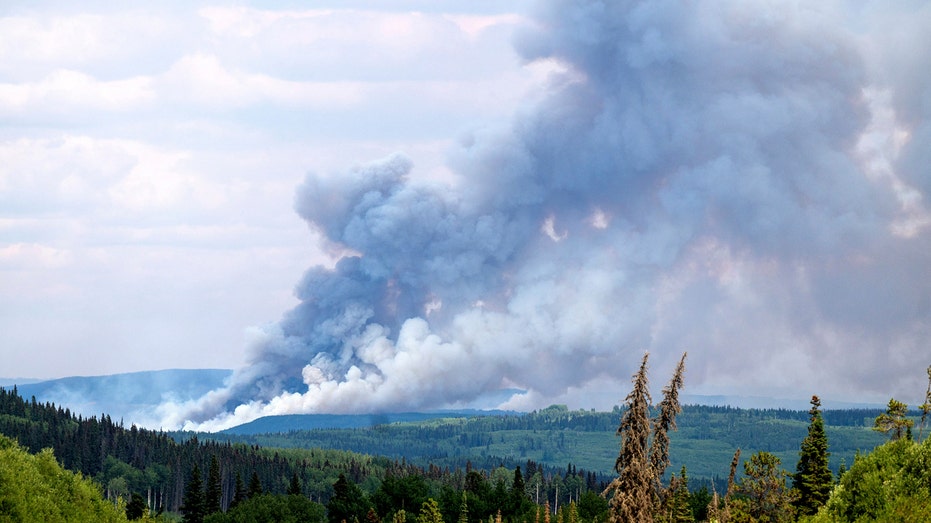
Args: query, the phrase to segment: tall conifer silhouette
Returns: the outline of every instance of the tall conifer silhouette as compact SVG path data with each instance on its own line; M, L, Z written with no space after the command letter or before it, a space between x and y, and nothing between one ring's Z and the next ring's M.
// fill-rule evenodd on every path
M667 431L675 428L675 417L681 410L678 400L678 392L683 382L685 353L682 358L670 383L663 391L664 398L660 405L660 412L655 420L650 419L651 396L649 392L647 373L648 354L644 354L639 370L633 376L633 388L625 400L626 409L623 413L617 433L621 438L621 448L614 467L619 476L607 487L606 492L613 490L613 495L610 501L609 523L652 522L654 512L660 509L662 486L662 475L669 463L668 455L669 441Z

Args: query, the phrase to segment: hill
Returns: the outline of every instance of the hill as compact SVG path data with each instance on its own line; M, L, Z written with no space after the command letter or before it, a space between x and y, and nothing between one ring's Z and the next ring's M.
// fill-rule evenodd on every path
M479 468L492 468L500 463L519 464L531 461L546 467L564 468L570 465L594 472L601 478L611 477L619 443L615 433L621 412L617 406L613 412L570 410L564 406L552 406L532 413L475 417L450 415L446 417L381 424L367 428L323 428L304 430L300 426L312 423L315 416L288 417L275 421L276 431L264 434L234 429L223 434L199 434L200 438L284 448L332 448L385 456L423 466L430 464L453 469L471 464ZM686 405L678 418L678 431L671 433L671 471L685 465L693 479L725 478L733 452L739 447L746 457L761 449L777 455L787 470L793 471L798 458L799 446L807 433L808 411L777 409L745 409L696 405ZM831 466L836 472L842 463L849 467L858 451L870 451L886 438L871 429L873 421L882 410L863 409L825 410L824 415L831 453Z
M445 418L464 418L490 416L518 415L521 413L510 411L465 409L467 410L371 414L300 414L263 417L250 422L221 431L220 434L242 436L325 429L351 429L370 428L382 425L401 423L416 423Z

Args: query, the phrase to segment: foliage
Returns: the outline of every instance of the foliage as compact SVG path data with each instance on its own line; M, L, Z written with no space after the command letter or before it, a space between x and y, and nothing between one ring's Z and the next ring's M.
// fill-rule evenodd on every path
M829 460L828 443L820 410L820 400L816 395L811 398L810 422L808 434L801 444L800 455L793 481L794 488L798 491L796 506L799 515L813 515L826 502L833 487L834 481L829 466Z
M758 452L744 463L745 475L738 483L734 493L735 494L731 509L729 521L736 523L743 522L765 522L780 523L794 521L795 511L793 504L795 494L786 485L786 472L780 469L780 459L768 452Z
M892 398L889 401L886 413L881 414L875 419L874 430L889 434L892 440L898 440L905 436L910 429L914 424L913 420L907 418L907 405Z
M931 511L931 441L927 440L920 444L903 438L886 443L866 455L858 457L843 476L825 506L812 521L821 523L830 521L849 522L888 521L926 521Z
M29 454L25 449L9 438L0 435L0 521L50 523L48 522L82 521L113 522L126 521L123 509L103 499L100 490L91 480L63 469L56 460L52 450L44 450L35 455Z
M185 489L181 511L184 516L183 523L202 523L206 513L206 503L201 474L199 467L195 465Z
M266 494L256 496L242 502L225 513L216 513L208 516L204 519L204 523L241 523L264 522L289 523L322 523L326 522L325 509L321 504L313 502L303 496Z
M444 523L443 517L439 509L437 501L432 498L430 498L423 502L417 518L417 523Z
M334 494L326 505L328 522L333 523L350 522L354 520L362 521L370 506L369 502L360 488L353 482L347 479L344 474L340 474L334 486Z
M928 386L926 390L925 399L923 404L919 406L919 409L922 413L920 420L918 442L922 441L922 434L925 427L928 415L931 411L931 366L929 366L926 371L928 376Z

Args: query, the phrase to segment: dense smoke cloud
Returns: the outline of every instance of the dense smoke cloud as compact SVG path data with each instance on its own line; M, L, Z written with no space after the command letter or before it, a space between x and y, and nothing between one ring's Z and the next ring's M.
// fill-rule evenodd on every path
M923 197L931 188L929 148L929 45L921 30L931 21L927 7L900 16L842 4L797 5L740 1L726 2L551 2L539 9L535 25L515 42L526 61L549 60L561 65L545 98L519 115L508 130L477 132L452 153L451 163L461 182L441 189L414 181L412 161L400 154L332 177L309 176L297 191L295 209L340 257L334 268L312 267L296 288L301 303L256 336L249 365L236 372L230 385L186 406L164 405L166 423L213 429L268 414L291 412L374 412L463 405L502 388L521 390L501 406L527 409L565 398L589 398L592 406L616 403L644 349L655 368L668 369L684 350L690 353L687 383L694 391L829 397L866 400L921 394L931 323L931 248Z

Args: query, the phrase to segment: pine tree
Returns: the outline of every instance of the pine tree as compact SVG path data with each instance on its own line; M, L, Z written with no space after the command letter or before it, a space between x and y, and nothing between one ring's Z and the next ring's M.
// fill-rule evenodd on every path
M907 411L907 405L892 398L888 404L886 413L881 414L875 419L874 426L874 430L890 434L892 441L900 439L908 433L914 422L906 417Z
M222 491L219 462L215 454L212 457L209 468L205 494L205 503L204 514L207 515L219 512L221 511Z
M833 478L829 466L828 442L820 409L820 400L816 395L811 398L810 423L807 436L801 444L800 457L794 477L794 486L798 492L798 497L796 505L799 515L814 515L820 507L826 503L833 486Z
M744 463L745 474L737 485L735 492L736 496L731 505L731 521L740 522L752 522L765 521L773 523L788 523L795 520L794 491L787 488L786 481L787 474L779 468L780 462L779 458L769 452L759 451Z
M183 523L202 523L205 515L205 500L203 487L203 483L199 467L195 465L192 471L190 479L185 489L181 511L183 515Z

